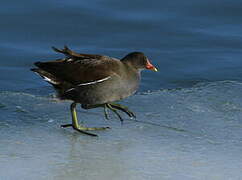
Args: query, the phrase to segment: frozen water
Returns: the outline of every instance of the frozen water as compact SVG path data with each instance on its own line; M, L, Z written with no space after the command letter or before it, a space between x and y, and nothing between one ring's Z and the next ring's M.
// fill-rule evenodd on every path
M221 180L238 180L242 178L242 84L237 82L226 81L206 84L201 84L193 88L170 90L162 90L154 92L138 94L121 102L137 113L137 120L127 118L122 126L113 114L110 121L104 121L103 109L84 110L78 109L79 119L83 121L90 126L112 126L111 130L97 132L98 138L83 135L70 129L61 129L59 125L71 122L69 107L70 102L59 101L49 96L37 95L33 93L13 92L0 92L0 99L0 179L8 180L17 179L32 180L61 179L104 180L108 179L115 180L121 180L125 179L132 180L174 180L202 180L206 179Z

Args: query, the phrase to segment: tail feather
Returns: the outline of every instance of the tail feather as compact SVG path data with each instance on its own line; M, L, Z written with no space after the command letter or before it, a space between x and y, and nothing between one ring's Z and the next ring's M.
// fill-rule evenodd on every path
M32 68L31 71L35 72L39 75L46 81L53 85L60 85L61 83L58 79L51 74L41 69L37 68ZM38 66L37 64L36 66Z
M43 63L40 62L35 62L34 65L40 68L41 68L41 64ZM32 69L31 68L31 70L32 70Z
M64 95L66 90L72 88L73 86L73 85L65 81L61 80L60 80L51 74L41 69L37 68L33 68L30 70L36 73L41 76L44 80L51 84L55 89L56 90L59 97L59 98L64 99L65 99Z
M52 45L52 49L57 52L60 53L61 53L68 57L84 57L82 55L71 50L66 46L65 45L63 49L59 49L53 46Z

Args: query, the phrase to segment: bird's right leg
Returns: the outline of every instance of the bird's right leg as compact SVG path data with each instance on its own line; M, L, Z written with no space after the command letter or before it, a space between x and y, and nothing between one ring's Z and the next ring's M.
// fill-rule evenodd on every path
M109 129L109 127L86 127L82 125L81 126L78 122L76 110L76 104L77 103L73 102L70 107L71 111L72 119L72 124L61 125L63 126L60 126L64 128L67 127L72 127L73 129L78 131L79 132L89 135L93 136L97 136L98 135L91 133L85 131L98 130L102 130Z

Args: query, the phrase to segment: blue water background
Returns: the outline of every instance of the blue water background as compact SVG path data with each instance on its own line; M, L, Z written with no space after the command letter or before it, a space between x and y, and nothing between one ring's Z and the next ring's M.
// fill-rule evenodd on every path
M207 0L169 1L147 1L143 0L127 1L96 0L92 1L58 1L54 0L44 1L26 1L2 1L0 11L0 90L15 90L20 91L28 89L36 89L48 85L40 81L38 77L29 71L34 61L49 60L62 57L51 50L51 46L63 47L63 45L68 45L76 51L84 53L98 53L120 58L132 51L143 51L159 69L159 73L144 72L140 91L155 90L163 88L189 87L199 82L203 82L223 80L242 80L242 32L242 1L217 0L211 1Z

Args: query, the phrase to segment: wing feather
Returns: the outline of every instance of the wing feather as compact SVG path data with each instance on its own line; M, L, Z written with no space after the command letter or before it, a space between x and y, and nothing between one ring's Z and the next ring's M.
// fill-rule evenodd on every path
M121 62L112 58L107 56L95 55L79 54L83 57L72 56L76 59L72 60L64 59L59 59L54 61L42 62L36 62L35 65L41 69L49 73L54 77L57 79L73 84L75 86L79 84L89 83L90 82L94 82L112 75L117 74L117 70L118 70ZM64 54L68 52L68 56L74 53L70 53L68 48L66 46L64 50L60 50L56 48L55 50L59 52L60 51Z

